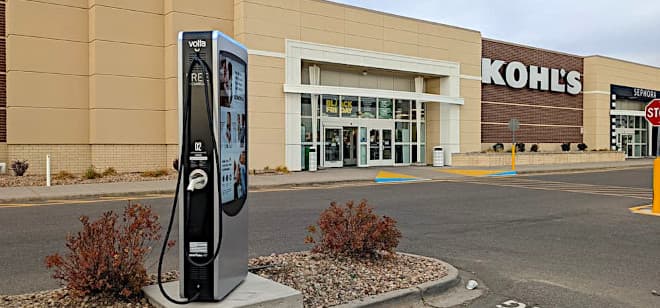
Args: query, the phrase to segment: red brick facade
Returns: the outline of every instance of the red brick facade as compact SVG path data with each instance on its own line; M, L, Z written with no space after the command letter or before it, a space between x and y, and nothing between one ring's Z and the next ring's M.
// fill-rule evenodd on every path
M481 134L483 143L511 143L512 135L507 125L510 119L514 118L520 121L520 128L516 133L516 141L527 143L559 143L568 142L577 143L582 142L581 130L583 118L583 98L581 93L577 95L525 88L519 89L491 84L482 84ZM482 57L494 60L502 60L506 62L517 61L522 63L526 66L533 65L550 68L562 69L583 73L583 59L579 57L491 40L482 39Z
M5 10L6 4L3 0L0 3L0 142L7 142L7 133L6 126L7 122L6 113L7 102L6 97L6 27Z

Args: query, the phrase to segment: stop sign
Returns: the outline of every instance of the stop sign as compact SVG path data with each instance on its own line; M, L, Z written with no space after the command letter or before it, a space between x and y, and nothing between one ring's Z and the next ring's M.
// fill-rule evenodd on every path
M645 117L649 123L654 126L660 126L660 99L655 99L646 105L645 110Z

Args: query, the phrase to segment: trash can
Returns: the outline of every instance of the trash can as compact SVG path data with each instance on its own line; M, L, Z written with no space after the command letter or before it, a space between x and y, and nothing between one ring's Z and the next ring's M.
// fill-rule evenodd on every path
M433 166L436 167L440 167L444 166L444 152L442 147L434 147L433 150Z
M303 166L303 170L308 171L309 169L309 158L310 146L304 146L303 151L303 162L304 160Z
M317 158L316 149L312 147L311 146L308 150L307 157L309 158L305 161L308 162L308 171L317 171Z

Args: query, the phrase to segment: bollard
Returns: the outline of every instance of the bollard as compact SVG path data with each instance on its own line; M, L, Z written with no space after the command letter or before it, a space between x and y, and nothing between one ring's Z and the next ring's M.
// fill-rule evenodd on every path
M516 147L515 142L512 148L512 152L511 165L512 171L515 171L515 155Z
M46 157L46 186L49 187L51 186L51 161L49 153Z

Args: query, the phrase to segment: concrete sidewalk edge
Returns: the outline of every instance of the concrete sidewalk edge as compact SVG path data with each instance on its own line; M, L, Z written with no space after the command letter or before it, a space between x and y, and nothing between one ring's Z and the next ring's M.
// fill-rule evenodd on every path
M396 290L372 296L362 299L352 301L348 303L336 306L334 307L343 308L381 307L406 307L412 304L421 302L426 298L444 293L459 284L461 280L458 270L450 264L441 260L424 256L407 253L403 253L399 252L399 254L441 262L447 270L447 275L441 279L427 282L411 287L404 289Z

